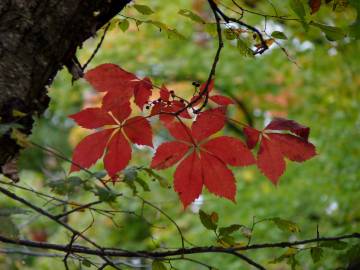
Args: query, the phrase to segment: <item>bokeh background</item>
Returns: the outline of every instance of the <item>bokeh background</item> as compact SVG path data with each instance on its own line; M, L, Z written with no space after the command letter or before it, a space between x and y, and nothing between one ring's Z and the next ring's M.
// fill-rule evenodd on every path
M219 213L219 225L242 224L251 227L253 220L280 217L297 223L301 229L299 233L284 232L269 222L258 223L252 237L253 242L274 242L316 237L317 225L321 236L326 236L350 233L360 229L360 93L360 43L350 38L330 43L319 29L311 27L306 34L298 23L290 21L283 22L269 19L265 28L268 34L275 30L284 32L289 39L277 41L281 47L274 43L269 51L254 58L243 56L230 40L226 42L216 75L215 88L218 92L235 97L242 106L236 105L229 109L229 115L236 120L262 128L272 117L279 116L295 120L311 128L310 140L317 146L318 156L302 164L289 163L279 186L275 187L254 167L234 169L237 182L236 204L205 192L194 204L185 211L171 186L173 169L158 172L168 183L155 182L145 173L138 174L147 184L151 191L146 191L137 183L138 193L166 212L179 224L187 240L195 245L216 245L214 234L202 226L197 213L200 208L209 213L214 211ZM193 89L192 82L206 80L216 48L216 39L211 36L211 27L196 23L178 14L179 9L191 9L208 21L213 20L205 1L144 1L140 2L149 6L156 12L147 16L139 14L131 5L121 14L128 16L129 28L124 32L124 16L117 16L107 33L101 49L89 66L91 68L103 63L114 63L141 76L150 76L157 85L165 84L186 98ZM149 207L143 209L143 217L138 215L142 210L141 201L132 198L132 190L127 184L119 183L112 188L129 195L103 207L123 211L116 214L113 221L95 213L94 224L87 234L103 245L135 249L175 248L180 246L180 239L175 227L157 211ZM74 124L67 116L87 106L96 106L100 101L98 94L83 79L72 84L68 71L62 70L48 91L52 101L44 117L37 119L31 141L59 150L65 157L70 157L74 146L88 133ZM37 148L28 148L21 155L21 185L76 202L86 203L99 197L86 190L83 184L67 181L69 163ZM17 225L16 235L35 240L68 243L69 235L52 222L31 212L21 213L12 216L13 225ZM26 269L52 270L65 269L61 258L51 258L4 254L0 254L0 269ZM307 249L296 256L299 263L296 269L335 269L346 265L346 250L323 249L325 258L314 265ZM349 7L339 7L333 12L331 6L324 6L312 19L342 27L351 24L357 13ZM278 263L269 263L287 250L275 249L252 252L248 255L272 270L291 269L285 260ZM249 269L234 257L213 254L192 257L204 260L219 269ZM153 151L148 148L136 148L130 166L149 166ZM50 202L23 190L12 189L48 210L61 212L64 206ZM78 228L84 228L92 222L92 214L86 211L70 215L68 222ZM101 32L84 44L77 56L83 64L91 55L101 36ZM274 12L268 1L244 1L247 8L269 13ZM138 23L143 20L160 21L184 36L170 34L149 23ZM156 134L154 140L156 145L170 137L154 119ZM248 23L264 28L264 17L246 14L244 18ZM175 269L200 269L191 263L173 262ZM290 13L284 1L273 1L279 13ZM240 132L228 126L222 133L243 137ZM239 244L246 243L247 238L239 231L234 237ZM0 196L0 207L16 206ZM95 172L101 172L104 165L100 162L91 169ZM73 269L94 269L77 263L73 263ZM79 173L79 177L86 180L86 175ZM146 262L137 262L146 269Z

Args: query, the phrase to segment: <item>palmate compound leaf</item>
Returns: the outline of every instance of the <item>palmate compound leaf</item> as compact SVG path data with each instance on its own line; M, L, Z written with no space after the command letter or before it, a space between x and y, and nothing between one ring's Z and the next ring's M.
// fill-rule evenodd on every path
M166 142L159 146L153 158L151 165L152 169L164 169L176 164L180 161L174 175L174 189L178 194L185 208L197 198L201 194L204 184L210 192L233 201L235 201L236 188L234 176L227 165L238 166L244 166L254 164L255 160L250 150L238 139L226 136L218 137L211 139L208 138L223 128L225 123L225 107L207 110L200 114L192 125L191 129L184 125L183 123L175 122L167 126L170 133L177 141L170 142Z
M135 103L141 109L143 109L144 105L148 102L151 95L153 86L151 81L149 78L139 79L136 75L125 70L114 64L102 64L87 72L84 77L98 92L106 92L102 102L102 107L108 111L123 105L127 103L134 95Z
M108 113L107 111L101 108L94 108L86 109L78 113L70 116L80 125L89 129L95 129L104 126L110 125L110 127L87 136L75 147L72 159L73 163L70 172L78 171L83 168L88 168L93 165L96 161L102 157L105 151L104 164L106 169L110 177L115 177L117 173L124 169L128 164L131 158L131 148L128 140L133 143L152 147L152 131L149 122L143 117L139 116L128 118L131 112L128 102L126 105ZM94 124L94 118L96 123ZM125 138L125 134L128 139Z
M250 127L245 127L244 132L247 138L247 143L249 148L254 148L259 140L260 142L259 150L257 156L257 165L264 175L271 180L274 184L278 183L280 177L284 172L286 167L285 158L287 158L292 161L301 162L308 160L316 155L316 151L315 146L308 141L310 129L294 121L281 118L276 118L266 126L264 130L260 131ZM288 131L294 134L285 134L284 131Z

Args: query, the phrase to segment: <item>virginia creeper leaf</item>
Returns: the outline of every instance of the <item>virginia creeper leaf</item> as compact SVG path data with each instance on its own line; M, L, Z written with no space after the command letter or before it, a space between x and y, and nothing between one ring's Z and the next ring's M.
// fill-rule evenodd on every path
M282 154L276 145L272 144L270 140L264 137L263 136L257 158L257 165L264 175L268 178L275 184L277 184L279 178L284 172L286 165Z
M235 181L232 171L227 168L225 164L218 158L212 155L205 152L201 152L201 164L203 172L204 182L205 185L209 191L219 196L227 198L230 200L235 201L236 188Z
M140 107L138 108L143 109L143 106L148 102L150 97L152 93L151 88L152 90L152 83L150 79L148 78L144 78L144 79L137 82L136 83L134 87L134 89L135 103Z
M75 114L68 116L71 118L80 126L84 128L91 129L95 129L101 127L105 125L116 125L116 123L114 119L108 114L108 112L100 108L87 108Z
M212 139L205 143L202 147L214 155L218 157L224 162L232 166L247 166L255 163L256 161L251 152L245 145L245 144L238 139L226 136L223 136Z
M117 173L125 168L128 164L131 158L131 148L128 142L125 138L121 131L117 131L111 139L108 146L107 153L105 154L104 163L105 168L108 173L110 177L114 177Z
M124 90L124 82L136 79L136 76L133 74L124 70L115 64L110 64L109 63L100 65L93 69L86 72L84 77L96 90L100 92L113 91L120 91Z
M102 131L91 134L86 137L76 146L74 150L72 159L73 163L71 167L70 172L74 172L78 171L82 168L88 168L95 163L98 159L102 157L103 153L109 139L114 129L107 129Z
M151 168L156 169L164 169L169 167L175 164L181 159L182 159L189 149L189 145L179 142L175 141L173 142L166 142L162 144L158 147L154 156L152 160L151 167Z
M251 149L253 149L257 144L259 140L260 135L261 133L257 130L251 127L245 127L243 130L245 135L247 139L247 146Z
M174 177L174 187L175 191L179 193L180 198L185 208L196 199L198 198L201 193L203 184L202 173L201 161L196 152L193 152L179 164L175 172Z
M287 130L299 136L305 140L307 141L309 136L310 128L302 125L292 120L290 120L282 118L275 118L264 128L267 130Z
M218 107L220 108L210 109L201 113L197 116L196 120L193 124L191 129L193 136L196 140L200 141L204 139L217 132L223 128L225 124L225 115L226 107Z
M130 140L132 143L140 145L146 145L151 147L153 146L152 141L152 130L149 122L144 117L140 116L136 116L134 117L129 119L124 123L123 128L126 135Z

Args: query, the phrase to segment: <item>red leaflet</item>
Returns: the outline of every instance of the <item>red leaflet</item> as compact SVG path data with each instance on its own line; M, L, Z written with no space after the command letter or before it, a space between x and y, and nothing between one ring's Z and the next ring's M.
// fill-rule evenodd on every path
M259 140L260 138L260 146L257 157L257 165L264 175L268 178L275 184L277 184L280 176L284 173L286 166L285 157L292 161L301 162L305 161L316 155L315 146L307 141L309 135L310 129L294 121L280 118L276 118L261 132L250 127L245 127L244 132L247 138L247 143L250 148L254 148ZM289 131L294 134L284 134L283 131Z
M205 111L197 116L196 120L193 124L191 129L193 136L196 140L200 141L204 139L217 132L223 128L225 124L225 117L226 107L221 107L213 109L212 109Z
M219 196L224 197L230 200L235 201L236 189L235 180L231 170L229 170L224 162L219 158L210 154L205 152L201 152L201 163L203 174L204 183L208 190L213 193Z
M82 168L88 168L93 165L96 161L102 157L104 150L111 135L114 129L107 129L102 131L91 134L86 137L78 144L74 150L72 160L73 162L70 171L71 172L79 171Z
M233 175L226 165L239 166L244 166L254 164L255 160L250 151L242 142L234 138L225 136L207 140L212 135L222 129L225 123L225 107L219 107L221 108L211 109L199 114L191 129L190 129L182 123L174 122L167 125L169 132L177 141L164 143L159 146L151 163L151 167L155 169L163 169L171 166L181 161L175 172L174 179L174 188L178 193L185 208L201 194L202 186L205 185L209 191L219 196L227 198L234 201L236 191L235 180ZM186 156L190 150L189 156Z
M286 166L283 155L273 142L264 137L263 136L261 143L260 148L258 152L257 159L257 165L264 175L270 179L274 184L277 184L280 176L284 173Z
M190 146L181 142L174 141L172 142L166 142L162 144L157 148L156 153L152 161L151 166L152 168L157 169L162 169L167 168L175 164L181 159L182 159L187 152L190 148Z
M143 106L148 102L150 97L152 93L151 89L153 89L151 80L149 78L145 78L142 80L140 80L135 83L134 88L135 103L139 106L140 109L143 109Z
M152 146L152 132L151 127L149 123L144 117L140 116L136 116L134 117L129 119L124 123L123 128L125 133L131 142L135 144Z
M120 129L111 139L109 143L107 148L107 152L104 158L104 164L105 168L109 175L109 176L113 177L120 171L124 169L128 164L131 158L131 154L132 150L128 142L125 138Z
M282 118L275 118L264 128L267 130L287 130L299 136L305 140L308 140L310 129L311 128L302 125L292 120L290 120Z
M247 166L255 163L256 161L251 153L244 143L239 140L232 137L226 136L222 136L210 140L201 146L216 156L222 159L224 163L228 164L232 166Z
M71 118L77 122L77 124L85 128L90 129L95 129L101 127L105 125L116 125L116 123L112 117L104 110L100 108L87 108L80 112L69 116Z
M139 79L133 74L124 70L118 66L113 64L103 64L89 71L85 75L85 79L98 91L103 92L107 92L102 101L102 106L105 110L109 111L119 106L122 106L129 101L132 96L134 96L135 102L141 109L148 102L151 95L152 84L150 78Z
M245 135L247 139L247 144L250 149L252 149L257 145L261 132L251 127L245 127L243 130Z
M76 164L81 166L81 168L88 168L94 164L103 154L105 150L104 165L110 177L115 177L117 173L124 169L131 159L131 148L129 143L123 135L123 131L131 142L136 144L152 146L152 132L150 124L144 117L138 116L130 118L123 122L131 114L130 104L127 103L123 106L117 108L109 113L105 110L100 108L94 108L86 109L78 113L71 116L78 124L86 128L91 129L97 128L108 125L116 125L119 127L104 130L90 135L84 138L75 148L72 160L75 165L72 165L71 172L81 170ZM110 135L114 133L112 137Z
M209 95L209 98L212 101L217 104L221 106L225 106L229 105L234 104L234 101L230 98L225 96L219 95ZM199 87L199 95L197 95L196 95L191 99L191 103L192 102L196 101L194 105L199 105L200 103L205 101L205 94L202 93L204 92L206 85L207 82L205 82ZM208 93L210 94L212 92L214 85L214 80L211 80L208 86ZM201 98L198 96L201 94L203 94L203 96Z
M315 13L320 9L321 5L321 0L309 0L309 5L311 9L311 14L314 14Z
M131 73L124 70L118 66L114 64L102 64L91 70L87 72L84 77L96 90L100 92L117 91L121 91L127 88L127 82L137 79L135 75Z
M202 165L199 157L196 152L193 152L179 164L175 172L174 177L174 187L175 191L179 194L181 200L185 208L197 198L198 198L202 191L202 187L204 182L202 172Z

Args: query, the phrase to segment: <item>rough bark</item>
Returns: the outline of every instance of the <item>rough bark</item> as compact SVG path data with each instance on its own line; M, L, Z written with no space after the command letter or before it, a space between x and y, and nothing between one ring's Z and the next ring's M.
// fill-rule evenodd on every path
M128 4L131 0L0 0L0 118L0 124L17 122L24 127L23 132L30 134L34 115L39 115L47 108L49 100L46 89L51 83L58 70L65 65L71 65L77 48L88 38L94 35L97 30L105 24ZM0 137L0 167L18 152L20 148L8 133ZM20 119L13 115L14 109L26 113L27 116Z

